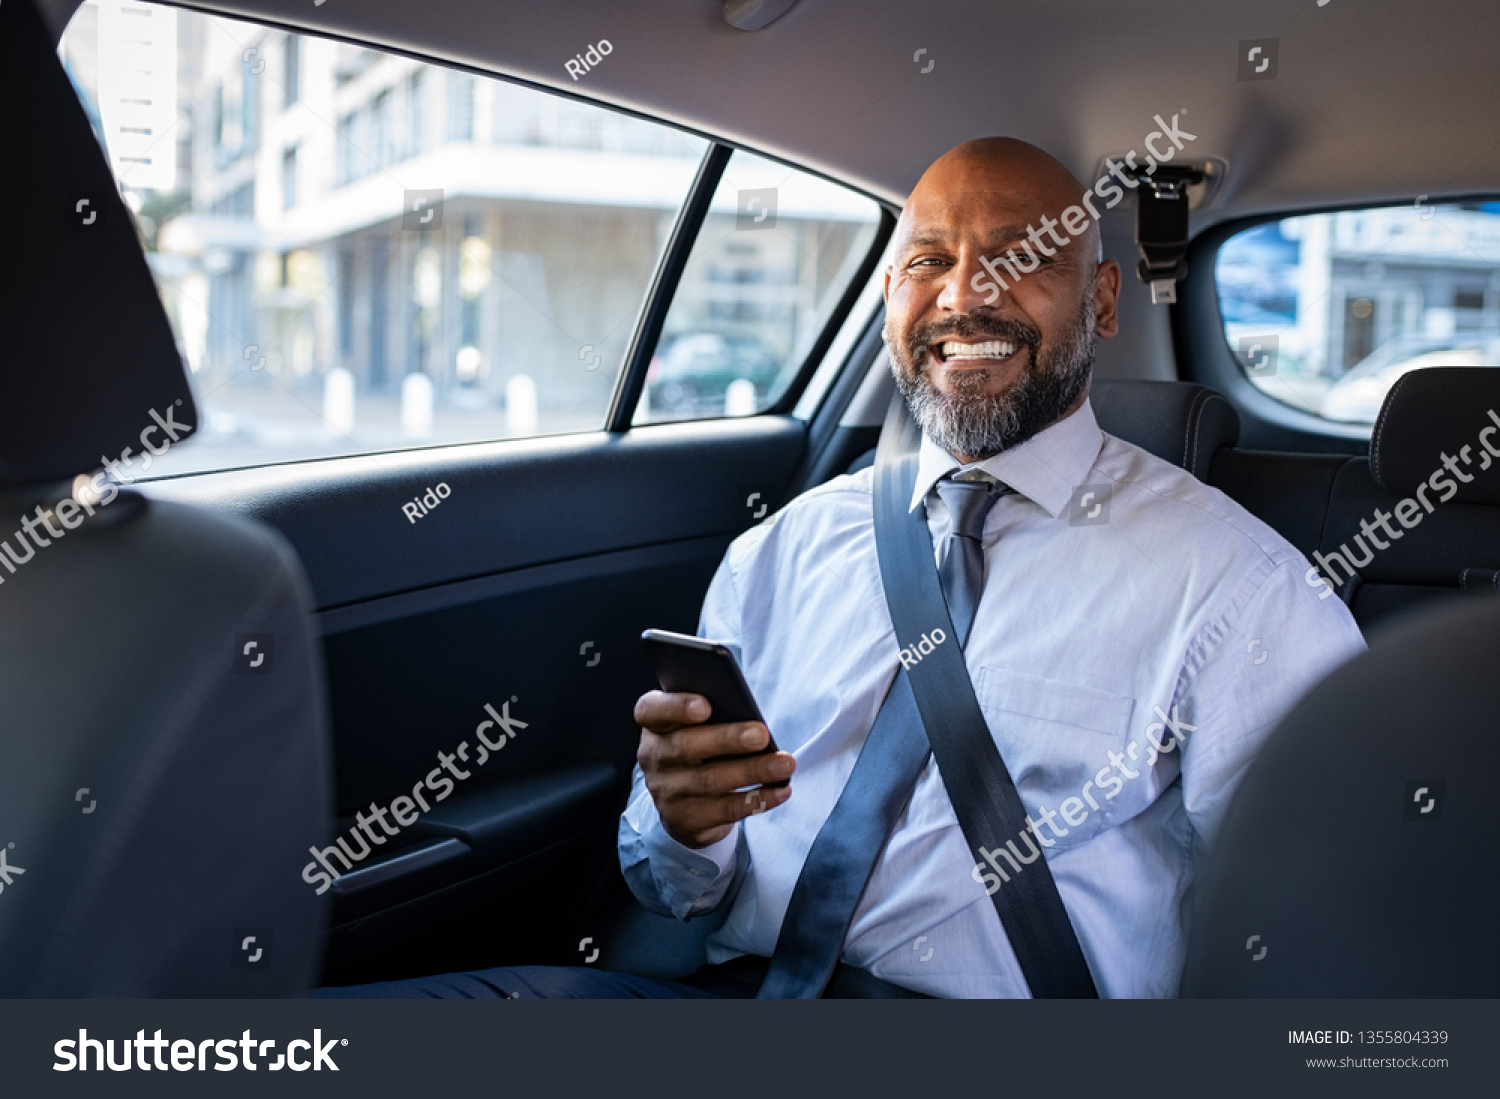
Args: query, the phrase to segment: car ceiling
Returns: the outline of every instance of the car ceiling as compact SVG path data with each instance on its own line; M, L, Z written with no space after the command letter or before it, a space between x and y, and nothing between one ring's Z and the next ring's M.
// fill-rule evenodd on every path
M1483 104L1500 102L1500 5L1484 0L1416 4L1400 0L1202 0L1125 5L1116 0L1013 0L996 4L943 0L802 0L770 27L749 34L726 25L719 0L423 0L230 0L193 6L466 64L675 122L828 174L899 205L929 162L963 140L994 134L1012 135L1045 147L1083 179L1094 174L1104 156L1142 148L1154 115L1186 111L1181 128L1197 136L1183 156L1217 158L1229 165L1222 188L1194 223L1194 234L1214 222L1259 212L1500 191L1500 118ZM1271 38L1280 42L1277 79L1238 81L1239 41ZM563 64L604 38L614 47L604 61L575 82ZM43 0L57 30L66 23L76 0Z

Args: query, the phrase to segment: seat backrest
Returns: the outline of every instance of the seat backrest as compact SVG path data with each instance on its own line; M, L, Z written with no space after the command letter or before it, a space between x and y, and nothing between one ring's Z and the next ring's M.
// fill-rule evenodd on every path
M1500 569L1500 422L1500 370L1440 366L1403 375L1387 394L1370 441L1370 459L1354 459L1341 466L1329 496L1328 512L1313 560L1340 589L1361 627L1403 607L1485 590L1487 584L1472 582Z
M24 170L0 173L0 192L8 209L29 211L8 227L0 330L0 700L0 996L275 996L305 992L317 978L325 903L299 874L310 845L324 841L331 822L331 763L319 650L306 579L285 540L261 524L142 498L88 472L133 454L118 476L127 481L191 432L197 417L189 385L129 215L32 0L0 4L0 99L25 106L0 116L4 147L26 150Z
M1200 876L1181 994L1198 997L1493 997L1500 994L1500 936L1494 934L1500 884L1490 865L1500 837L1493 808L1492 776L1500 765L1500 739L1493 728L1500 705L1500 602L1429 608L1376 638L1370 650L1338 669L1300 702L1272 736L1243 779Z
M310 844L323 842L331 819L331 767L317 639L310 626L310 596L291 548L267 527L129 494L43 547L8 529L3 551L27 546L0 585L0 696L6 703L0 735L0 847L21 874L0 885L0 996L268 996L302 993L315 981L325 915L322 900L299 876ZM28 504L59 525L57 511L10 495L0 513L10 519Z
M1232 404L1214 389L1192 382L1117 379L1095 381L1091 391L1091 400L1100 428L1192 473L1195 477L1206 481L1213 457L1222 448L1237 445L1241 422Z
M1369 458L1224 450L1215 457L1208 480L1278 531L1317 565L1364 629L1400 609L1464 595L1500 595L1500 473L1500 370L1488 368L1431 368L1405 374L1389 391L1373 431Z

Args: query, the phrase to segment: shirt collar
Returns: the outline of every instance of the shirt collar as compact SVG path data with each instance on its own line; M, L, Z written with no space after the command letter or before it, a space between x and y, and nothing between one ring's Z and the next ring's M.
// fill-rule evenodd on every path
M1046 428L1024 443L968 468L981 469L1039 505L1055 518L1062 513L1076 488L1084 483L1098 456L1104 439L1089 401L1085 400L1076 411ZM920 450L917 479L909 511L924 501L938 480L961 464L924 434Z

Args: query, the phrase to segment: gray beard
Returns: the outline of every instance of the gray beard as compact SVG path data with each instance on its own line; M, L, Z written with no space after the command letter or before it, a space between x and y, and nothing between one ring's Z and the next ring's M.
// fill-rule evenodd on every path
M1032 355L1031 368L1004 392L993 396L982 391L991 371L981 368L957 377L953 394L940 393L932 384L928 371L913 365L918 358L929 359L930 329L915 333L908 347L893 341L888 344L894 378L921 432L949 453L983 460L1019 445L1062 418L1088 388L1098 343L1091 300L1085 297L1075 325L1053 349L1041 348L1037 342L1028 340ZM992 335L1011 339L1011 332L989 332L982 321L965 327L964 335Z

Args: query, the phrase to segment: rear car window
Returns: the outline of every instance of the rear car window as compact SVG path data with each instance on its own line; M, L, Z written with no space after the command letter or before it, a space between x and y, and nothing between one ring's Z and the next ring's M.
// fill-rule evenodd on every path
M73 16L59 49L136 221L199 403L202 427L194 441L157 460L154 475L440 443L600 429L645 294L709 143L664 126L506 83L374 50L151 3L89 0Z
M1387 391L1408 371L1437 366L1492 368L1500 363L1500 202L1432 204L1423 195L1413 203L1399 206L1303 215L1261 224L1227 240L1217 253L1215 279L1226 340L1249 380L1266 394L1296 408L1339 423L1373 425Z
M775 404L786 392L873 245L881 216L875 201L820 178L740 150L729 159L667 315L635 417L637 423L755 414Z

